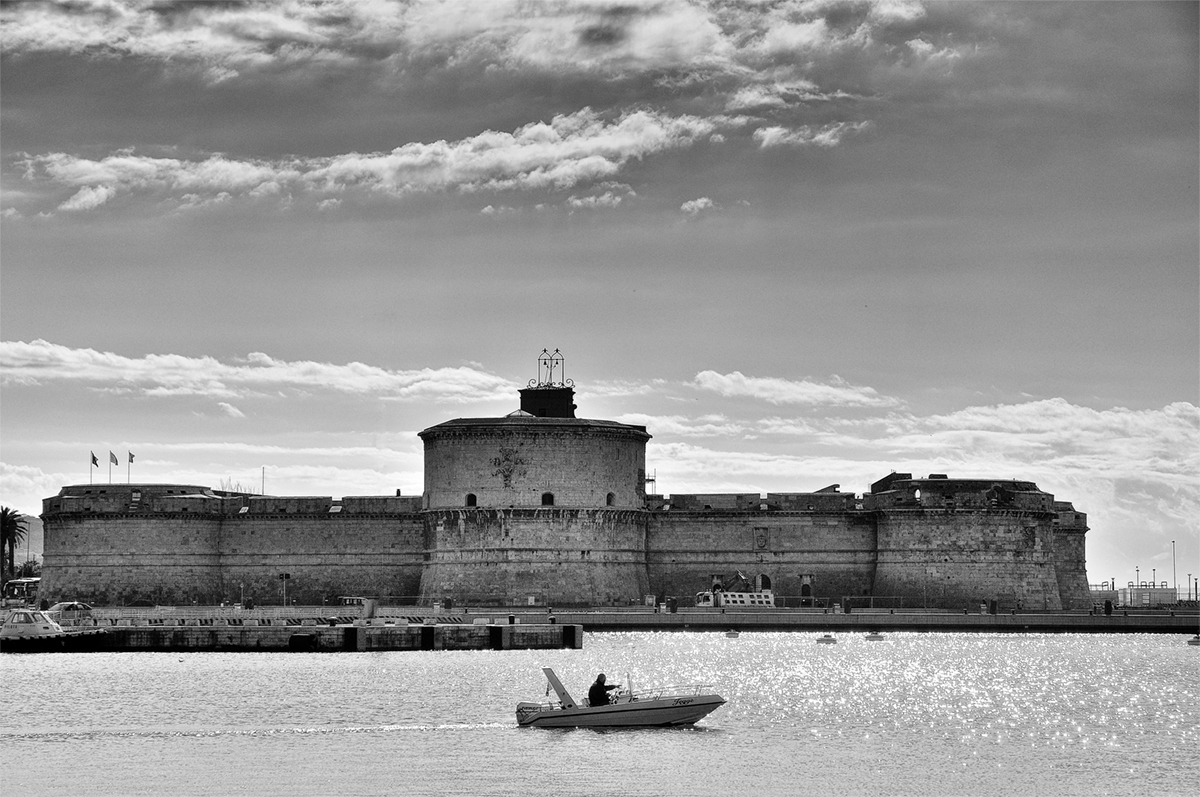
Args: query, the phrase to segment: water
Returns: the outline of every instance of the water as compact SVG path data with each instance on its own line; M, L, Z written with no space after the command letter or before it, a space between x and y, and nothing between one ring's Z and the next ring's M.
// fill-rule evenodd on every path
M1071 635L889 634L882 643L843 633L837 646L815 644L816 634L774 633L610 633L586 635L584 650L480 652L103 654L6 655L0 658L0 772L4 795L622 795L1002 795L1192 794L1200 778L1200 650L1178 635ZM519 729L513 716L517 701L544 697L542 666L552 666L578 698L600 670L623 684L631 674L636 686L709 682L730 702L693 728L610 731Z

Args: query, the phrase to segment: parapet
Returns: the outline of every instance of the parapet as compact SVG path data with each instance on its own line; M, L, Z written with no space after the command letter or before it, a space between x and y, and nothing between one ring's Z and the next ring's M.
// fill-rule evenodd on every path
M172 512L186 511L208 513L220 512L221 499L207 486L171 484L93 484L64 486L57 495L43 500L43 514L64 513L104 513L119 514L149 511Z
M838 512L862 509L862 502L853 494L836 492L827 490L811 493L768 493L766 501L769 509L784 511L807 511Z
M763 502L759 493L750 493L748 494L672 494L668 503L672 510L694 511L711 510L734 510L738 511L757 510L763 509Z
M864 496L864 506L868 509L883 510L895 508L956 509L1003 509L1044 512L1054 512L1054 495L1039 490L1035 483L1026 481L995 479L951 479L942 474L936 474L924 479L913 479L907 474L891 474L891 476L872 485L872 492Z
M397 514L418 513L422 508L422 496L348 496L341 498L342 514Z

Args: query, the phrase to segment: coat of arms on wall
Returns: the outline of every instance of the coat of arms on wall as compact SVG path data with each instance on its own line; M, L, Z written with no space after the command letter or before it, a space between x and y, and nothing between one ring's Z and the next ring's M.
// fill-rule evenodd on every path
M511 489L513 476L524 477L526 473L525 466L525 460L519 456L518 448L500 448L498 457L492 459L492 464L496 467L492 475L501 477L504 489Z
M753 529L754 533L754 538L756 549L763 550L769 548L769 529L766 527L756 527Z

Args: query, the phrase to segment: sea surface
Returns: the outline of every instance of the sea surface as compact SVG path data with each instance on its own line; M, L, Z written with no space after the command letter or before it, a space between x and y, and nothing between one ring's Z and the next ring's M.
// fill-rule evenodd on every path
M882 642L842 633L836 645L817 644L814 633L589 633L582 650L347 653L36 654L0 656L0 791L7 797L38 795L691 795L710 797L776 795L1180 795L1200 794L1200 647L1189 647L1183 635L1028 635L889 633ZM600 672L636 687L707 682L729 702L692 728L603 731L517 728L515 703L545 698L544 666L552 666L577 698Z

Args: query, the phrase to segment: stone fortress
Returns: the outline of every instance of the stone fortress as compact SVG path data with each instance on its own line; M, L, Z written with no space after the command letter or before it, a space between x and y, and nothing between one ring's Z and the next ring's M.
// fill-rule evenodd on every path
M718 577L741 571L775 590L778 605L973 608L992 601L1000 608L1051 610L1091 607L1085 568L1086 515L1026 481L889 474L860 495L840 492L837 484L809 493L647 495L646 427L575 417L573 384L556 378L563 363L558 352L540 357L538 378L520 392L520 409L505 417L455 419L424 429L424 493L420 496L293 497L245 494L181 484L69 485L43 503L45 547L41 595L51 601L74 598L106 605L141 600L164 604L235 602L246 599L279 604L285 580L288 600L316 606L346 596L376 597L406 602L490 605L609 606L641 603L645 595L676 596L684 606Z

